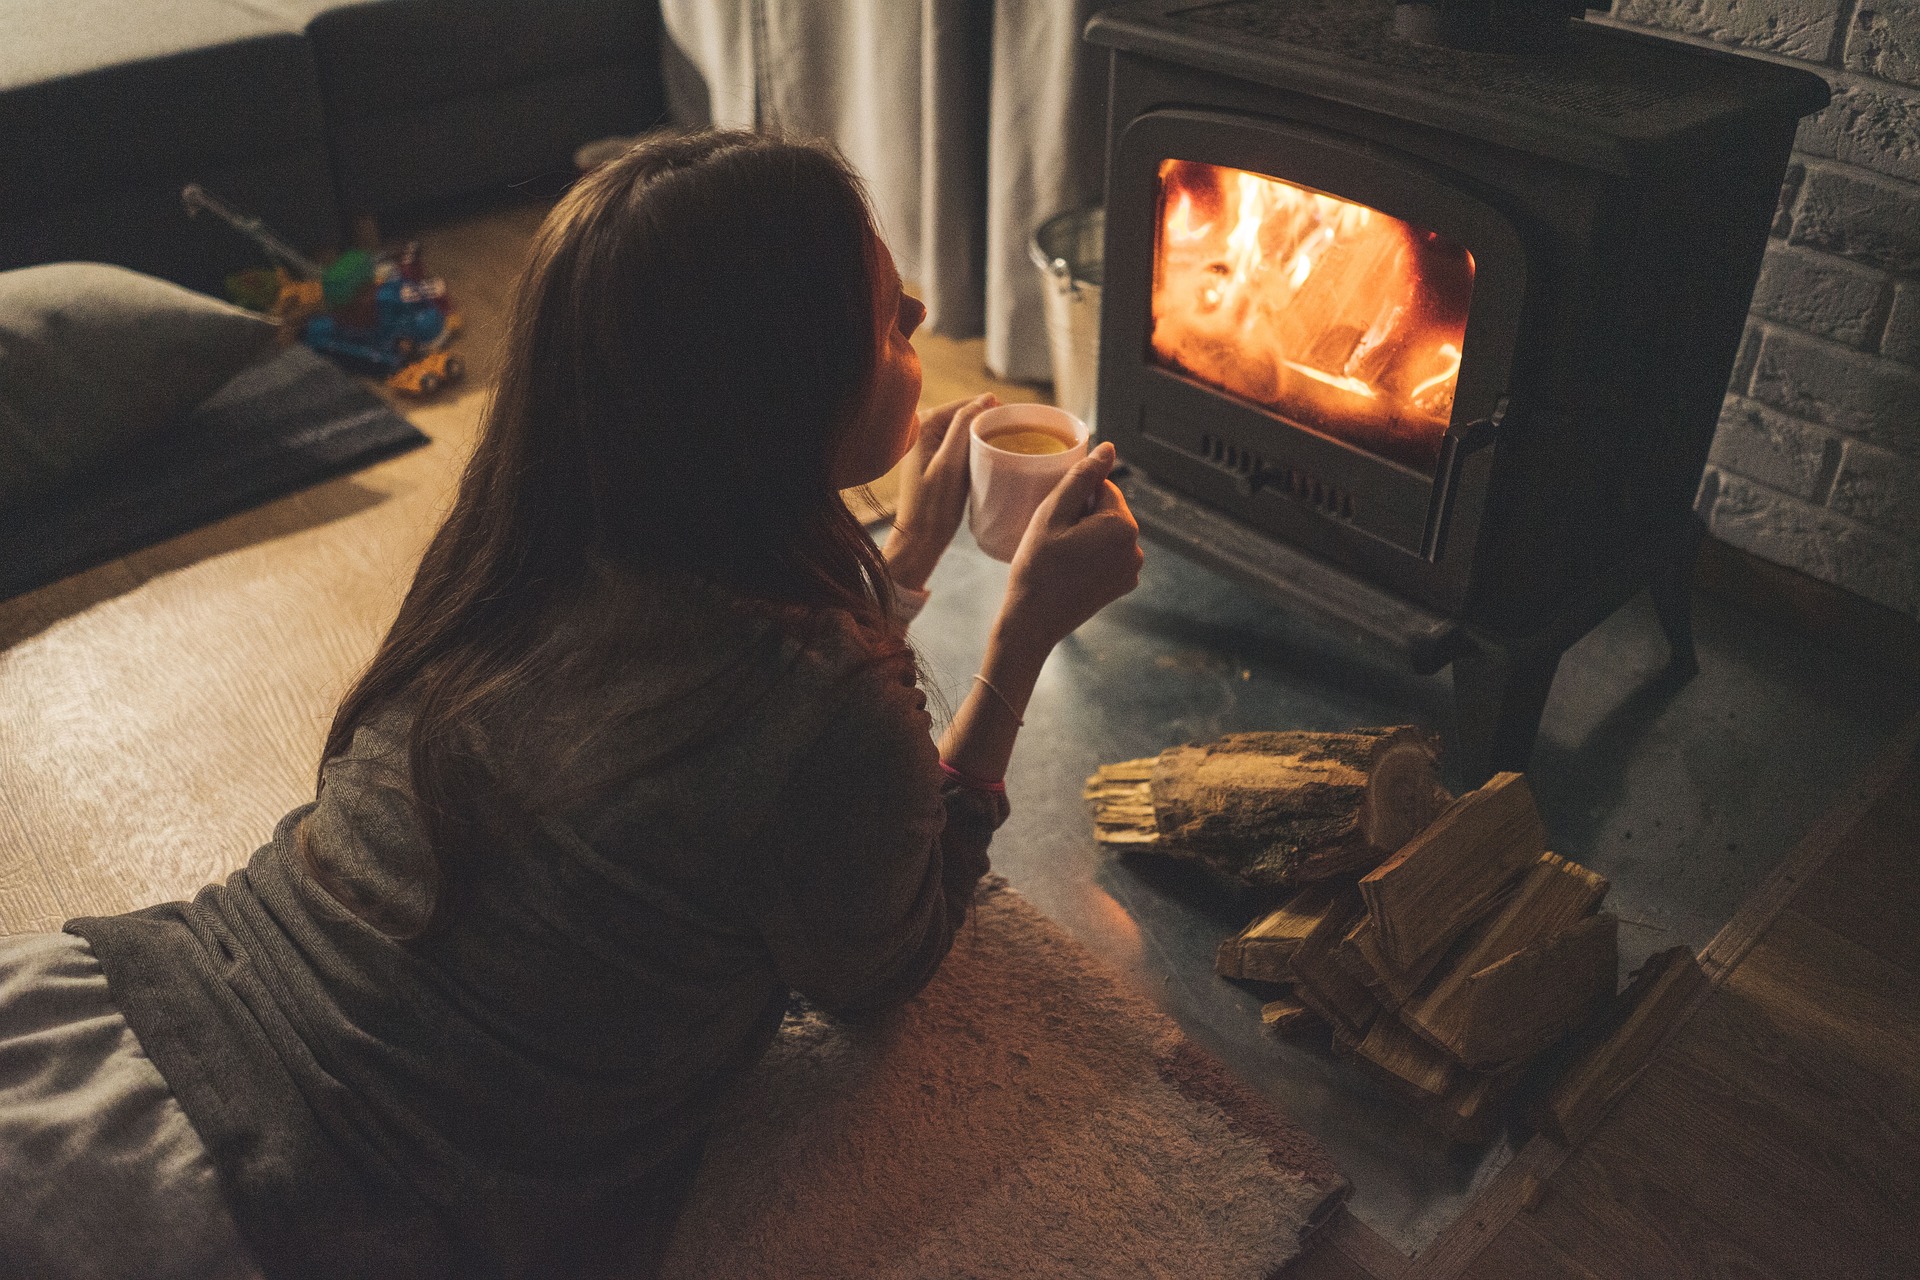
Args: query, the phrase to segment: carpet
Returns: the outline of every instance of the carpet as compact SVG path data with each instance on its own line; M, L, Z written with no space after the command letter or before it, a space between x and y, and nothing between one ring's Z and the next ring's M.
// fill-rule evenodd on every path
M308 349L297 344L239 373L180 423L132 447L109 465L54 493L0 511L0 599L8 598L305 486L429 441L365 386Z
M941 972L918 998L878 1023L843 1023L806 1009L790 1012L777 1040L715 1133L663 1273L672 1280L717 1280L721 1277L1017 1277L1034 1280L1119 1276L1266 1278L1299 1254L1308 1235L1345 1196L1347 1185L1317 1141L1236 1081L1168 1019L1003 882L988 882Z

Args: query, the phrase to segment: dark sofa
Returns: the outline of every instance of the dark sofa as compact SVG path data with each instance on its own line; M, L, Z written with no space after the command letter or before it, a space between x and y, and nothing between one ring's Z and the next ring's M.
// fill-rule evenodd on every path
M0 0L0 262L0 269L66 259L108 261L214 293L227 272L263 261L259 251L223 225L183 216L178 191L196 180L237 208L258 215L297 246L318 251L342 243L347 219L545 176L557 187L570 173L573 148L593 138L639 131L663 119L657 0L165 0Z

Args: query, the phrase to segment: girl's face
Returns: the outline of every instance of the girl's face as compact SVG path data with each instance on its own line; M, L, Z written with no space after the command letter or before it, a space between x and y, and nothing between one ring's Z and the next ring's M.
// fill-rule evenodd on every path
M832 479L841 490L869 483L887 474L913 446L917 426L916 412L922 384L920 360L909 340L927 313L923 303L904 292L893 258L884 243L877 241L876 312L878 355L874 376L859 413L842 440Z

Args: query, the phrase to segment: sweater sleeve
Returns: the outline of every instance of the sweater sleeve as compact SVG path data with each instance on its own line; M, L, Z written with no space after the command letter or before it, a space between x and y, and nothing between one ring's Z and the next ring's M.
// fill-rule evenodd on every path
M763 856L764 881L752 897L762 907L758 927L787 986L829 1011L848 1015L900 1003L917 993L936 972L971 904L975 886L988 869L988 844L1007 814L1004 796L956 785L942 777L923 693L895 668L854 679L847 698L782 791Z

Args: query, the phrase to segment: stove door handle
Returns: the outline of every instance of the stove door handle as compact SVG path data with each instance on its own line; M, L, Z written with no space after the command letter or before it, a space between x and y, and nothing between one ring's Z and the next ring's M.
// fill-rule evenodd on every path
M1443 440L1441 455L1436 468L1434 492L1422 540L1422 557L1430 563L1437 563L1443 550L1465 463L1473 455L1497 442L1508 408L1508 400L1502 396L1490 417L1449 428Z

